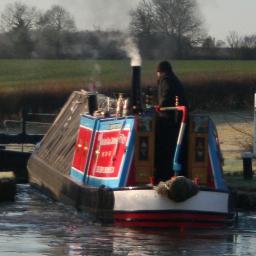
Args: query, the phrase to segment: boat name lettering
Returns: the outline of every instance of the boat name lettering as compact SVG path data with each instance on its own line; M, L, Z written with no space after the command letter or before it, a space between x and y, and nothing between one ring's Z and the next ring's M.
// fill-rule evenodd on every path
M100 146L104 146L116 144L118 143L125 144L127 139L127 136L126 136L122 134L118 137L102 138L99 137Z
M106 174L110 174L114 172L114 167L109 167L97 166L96 169L96 173Z
M108 127L109 130L117 129L121 129L122 125L123 124L110 124Z

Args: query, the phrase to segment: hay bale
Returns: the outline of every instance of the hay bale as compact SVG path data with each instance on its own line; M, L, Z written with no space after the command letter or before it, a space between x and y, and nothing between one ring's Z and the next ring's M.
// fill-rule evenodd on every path
M10 201L14 201L15 200L16 188L16 181L14 173L10 171L6 172L0 172L0 202Z

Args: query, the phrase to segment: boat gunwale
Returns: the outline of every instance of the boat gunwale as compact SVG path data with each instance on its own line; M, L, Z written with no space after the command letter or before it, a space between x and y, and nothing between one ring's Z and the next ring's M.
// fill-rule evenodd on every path
M154 186L150 185L145 185L141 186L132 186L116 188L112 188L102 187L103 188L110 189L114 191L127 191L132 190L130 191L139 190L154 190L155 188ZM232 192L228 190L226 190L215 189L203 187L199 186L199 193L200 191L207 192L215 192L229 194ZM87 187L91 187L94 188L96 187L90 186ZM87 186L87 185L85 183L84 185ZM99 188L101 188L100 186Z

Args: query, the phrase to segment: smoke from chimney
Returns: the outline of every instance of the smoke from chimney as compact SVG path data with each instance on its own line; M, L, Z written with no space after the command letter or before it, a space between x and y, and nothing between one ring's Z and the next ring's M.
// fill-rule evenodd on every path
M100 65L96 63L95 62L92 68L91 73L89 80L89 91L95 92L96 91L101 87L100 79L101 69Z
M126 53L128 57L130 57L131 61L132 71L132 86L131 101L133 113L140 113L142 110L141 88L141 67L142 61L139 50L136 44L133 39L133 38L129 37L125 37L124 44L122 48Z
M127 56L131 59L131 66L141 66L142 62L141 56L138 48L136 44L132 38L131 37L127 37L125 40L125 42L122 48L126 52Z

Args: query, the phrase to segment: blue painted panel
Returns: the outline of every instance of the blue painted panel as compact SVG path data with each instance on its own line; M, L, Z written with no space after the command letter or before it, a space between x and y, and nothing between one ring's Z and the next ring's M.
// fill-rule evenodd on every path
M98 119L92 116L86 115L82 115L80 121L80 125L81 125L94 130L95 128L96 122L97 120Z
M212 169L214 178L214 181L216 189L224 190L228 190L227 186L223 177L222 171L222 167L220 159L220 155L219 148L216 141L217 137L216 130L212 120L209 121L208 143L209 149L209 153L211 164Z

